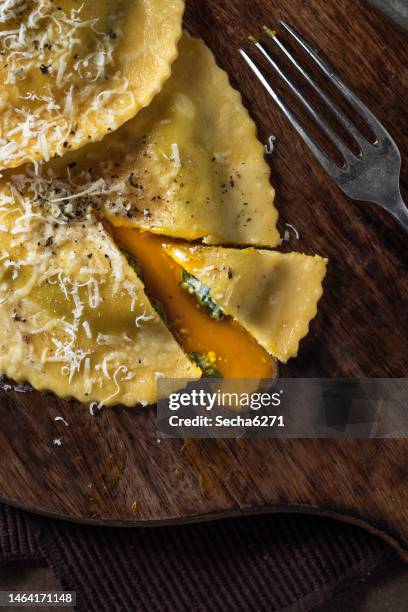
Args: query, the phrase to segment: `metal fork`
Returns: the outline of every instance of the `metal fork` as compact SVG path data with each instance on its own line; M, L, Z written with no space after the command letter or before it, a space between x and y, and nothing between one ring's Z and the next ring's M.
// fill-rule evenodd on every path
M345 84L326 61L321 58L296 30L285 22L279 22L306 52L358 112L376 137L375 143L369 142L360 131L334 101L315 81L293 56L274 32L264 28L268 35L331 110L337 119L358 144L360 151L356 156L305 98L297 86L293 84L259 41L251 40L311 116L342 155L345 164L341 167L331 160L318 143L309 135L296 115L273 88L259 68L246 51L240 49L241 54L251 69L309 147L322 166L342 191L352 199L376 203L392 215L408 233L408 211L400 192L400 184L401 157L398 147L388 132L364 104Z

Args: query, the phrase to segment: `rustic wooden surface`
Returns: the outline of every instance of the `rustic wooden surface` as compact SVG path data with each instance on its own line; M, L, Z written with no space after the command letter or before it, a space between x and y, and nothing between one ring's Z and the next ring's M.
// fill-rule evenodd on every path
M108 524L151 525L163 522L204 520L224 516L269 511L315 512L338 516L365 526L389 539L408 559L408 440L327 441L274 440L212 441L156 441L154 410L104 410L94 418L85 406L36 393L1 392L0 399L0 497L6 502L49 515ZM236 51L264 22L274 27L279 18L286 18L317 46L325 50L334 65L395 136L404 158L402 182L403 195L408 196L407 36L357 0L251 0L189 0L185 22L192 33L203 37L237 86L258 125L260 138L266 142L271 133L277 137L276 151L270 162L283 231L285 222L294 223L301 234L300 242L293 239L284 248L326 255L331 260L324 298L308 339L302 343L300 357L281 370L281 376L406 377L408 372L407 300L407 237L386 214L370 204L351 203L332 185L287 122L251 77ZM70 426L53 420L62 415ZM62 437L62 446L54 446L53 439Z

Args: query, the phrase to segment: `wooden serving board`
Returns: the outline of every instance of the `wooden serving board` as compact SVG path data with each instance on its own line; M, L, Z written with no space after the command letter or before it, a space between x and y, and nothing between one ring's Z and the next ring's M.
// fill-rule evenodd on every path
M313 512L334 515L384 535L408 560L408 440L323 441L281 440L199 441L155 440L155 409L109 409L92 418L87 407L49 395L11 391L0 394L0 495L3 501L40 513L77 521L124 525L138 525L205 520L218 517L269 511ZM302 239L290 241L284 248L326 255L331 259L325 294L307 340L303 341L299 358L280 370L282 376L351 377L405 377L408 373L408 326L407 237L387 215L372 205L351 203L333 186L285 119L250 75L236 51L240 45L247 45L247 34L256 34L265 22L273 27L284 17L318 47L324 49L331 62L396 137L404 159L402 181L403 194L408 198L408 135L407 90L408 41L405 34L358 0L189 0L185 23L192 33L203 37L237 86L258 125L260 138L266 143L270 134L276 135L276 150L270 160L283 232L286 222L296 225ZM53 439L61 437L63 446L54 446ZM62 415L70 425L53 419Z

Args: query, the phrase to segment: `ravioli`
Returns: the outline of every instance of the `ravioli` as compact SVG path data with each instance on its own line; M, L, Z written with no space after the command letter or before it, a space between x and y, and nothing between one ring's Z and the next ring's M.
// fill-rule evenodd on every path
M101 215L117 226L137 227L151 232L189 240L202 239L204 243L276 246L279 236L276 226L278 214L273 204L274 191L270 183L270 170L264 158L264 148L257 139L255 126L242 104L240 94L229 85L226 73L217 67L213 56L203 42L184 33L179 48L179 57L174 63L171 77L151 104L116 132L107 136L101 144L92 144L51 162L48 166L56 176L68 175L85 189L98 183L102 188L93 192Z
M193 277L187 279L184 270L166 253L166 247L169 243L169 238L138 230L122 228L111 228L113 239L136 258L139 265L148 296L158 302L165 315L166 324L185 352L189 354L202 369L206 376L240 379L271 379L276 377L277 371L276 360L251 337L244 329L222 313L221 309L212 302L208 295L208 289L203 286L198 287L199 281Z
M98 402L104 405L122 404L130 406L157 402L157 381L158 377L195 379L201 377L201 372L182 351L145 295L142 283L101 224L80 219L67 222L61 217L42 217L24 208L12 212L4 203L0 212L0 371L17 382L29 382L37 390L49 390L64 398L73 397L82 402Z
M7 0L0 4L0 52L2 60L0 67L0 168L15 167L27 161L48 160L56 154L61 155L70 149L76 149L91 141L100 141L107 132L115 130L149 103L170 75L170 66L177 54L177 43L181 35L181 22L184 4L182 0L83 0Z
M194 276L209 288L212 299L220 306L225 314L230 316L252 335L262 347L285 364L292 357L297 356L300 340L308 334L310 321L317 315L317 304L323 293L322 283L326 273L327 260L317 256L309 256L298 253L283 254L278 252L249 248L244 250L216 248L197 246L175 246L169 245L166 250L169 255L190 274Z
M223 338L234 345L235 354L249 346L259 372L275 376L275 357L284 362L297 354L299 342L307 334L310 320L316 315L327 261L299 254L286 255L266 250L225 248L177 243L170 237L212 245L277 246L279 239L270 174L256 130L239 96L204 44L184 33L171 76L147 107L134 116L138 109L149 102L167 74L177 36L176 13L180 21L182 1L144 0L139 2L104 0L98 13L107 32L109 11L122 7L122 30L112 29L112 68L122 61L124 73L116 73L104 83L94 80L95 91L87 90L82 69L100 68L96 57L91 61L88 44L100 50L96 23L88 24L96 39L85 36L81 68L72 90L67 87L61 94L85 107L84 113L74 110L79 123L92 120L95 132L88 130L89 144L77 139L78 129L70 124L67 138L56 128L33 137L28 157L35 163L13 168L23 154L23 138L29 138L33 119L16 116L15 140L0 141L0 156L7 167L0 179L0 371L18 382L29 381L34 387L88 403L137 405L157 402L157 378L198 379L204 372L194 364L207 357L211 368L241 375L242 369L222 346ZM216 322L189 295L183 300L182 271L174 262L208 287L211 299L222 311L223 320ZM166 325L166 312L159 315L150 300L159 284L158 300L165 291L173 309ZM140 76L154 67L150 57L137 52L149 48L157 61L154 85ZM139 258L143 272L124 256L110 234ZM92 19L92 4L86 1L83 9L76 8L69 18ZM37 107L45 112L45 99L33 97L24 101L33 117ZM7 4L14 12L21 5L25 20L28 1L10 0ZM153 26L160 6L164 33L161 39ZM202 324L207 330L212 321L211 334L195 333L191 326ZM11 89L17 97L27 84L24 77ZM6 6L0 9L0 45L2 24L8 20ZM172 279L156 266L172 265ZM105 98L98 86L118 89ZM147 63L136 76L128 66ZM3 129L10 109L3 100ZM59 4L65 16L71 7L68 0ZM61 116L61 109L48 108L47 127L53 111ZM159 50L161 43L166 48L167 64ZM140 23L134 28L133 17L139 10ZM111 69L106 51L104 74ZM68 66L62 65L60 79L67 75ZM89 98L81 100L81 90L91 92ZM126 91L118 91L123 79L127 81ZM129 110L128 121L116 130ZM44 0L34 6L50 8ZM133 26L134 40L126 34ZM111 130L100 143L94 142ZM176 339L192 357L185 354Z

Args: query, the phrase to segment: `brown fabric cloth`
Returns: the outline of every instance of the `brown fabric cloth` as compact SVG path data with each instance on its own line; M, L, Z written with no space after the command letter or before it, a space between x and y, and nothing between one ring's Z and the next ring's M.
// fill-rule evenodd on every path
M181 612L194 610L203 611L306 611L327 600L343 583L366 574L392 554L391 550L378 539L355 527L327 519L297 515L273 515L229 520L204 524L144 529L101 528L42 518L5 506L0 506L0 562L24 560L43 561L53 568L64 588L77 592L77 608L82 612L166 611Z
M37 540L30 525L29 516L22 512L8 506L0 505L0 562L32 561L39 561L44 558L39 548Z

